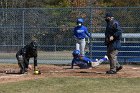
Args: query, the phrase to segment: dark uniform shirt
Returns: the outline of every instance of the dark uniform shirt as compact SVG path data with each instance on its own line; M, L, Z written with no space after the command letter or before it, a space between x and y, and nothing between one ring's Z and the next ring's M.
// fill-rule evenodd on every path
M25 46L19 50L16 54L17 60L18 58L18 56L22 55L23 57L24 62L27 64L28 64L29 60L29 59L33 57L34 59L34 65L37 66L37 43L35 42L31 42L30 44Z
M107 45L107 47L111 45L112 47L112 49L120 49L121 45L120 41L122 37L122 30L119 24L116 20L110 20L112 21L108 22L107 23L105 34L105 45ZM115 38L111 41L109 40L110 36L113 36Z

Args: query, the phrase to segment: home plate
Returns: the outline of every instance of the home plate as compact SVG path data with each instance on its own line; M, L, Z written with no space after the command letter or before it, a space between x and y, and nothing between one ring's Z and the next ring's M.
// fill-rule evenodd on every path
M140 69L138 68L131 68L134 69Z

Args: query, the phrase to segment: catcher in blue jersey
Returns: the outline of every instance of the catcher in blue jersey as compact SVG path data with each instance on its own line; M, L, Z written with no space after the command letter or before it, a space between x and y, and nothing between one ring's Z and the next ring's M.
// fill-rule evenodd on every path
M93 67L95 67L99 65L103 62L108 60L107 56L104 57L104 58L97 60L99 59L90 59L87 57L81 55L79 50L74 50L72 54L73 55L73 59L71 65L72 70L75 64L76 65L80 67L80 69L87 69Z

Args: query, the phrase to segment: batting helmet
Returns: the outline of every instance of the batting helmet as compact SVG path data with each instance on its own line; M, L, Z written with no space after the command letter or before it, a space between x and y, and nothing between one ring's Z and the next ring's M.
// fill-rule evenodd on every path
M74 50L72 54L74 56L72 57L76 57L80 56L80 51L78 50Z
M77 23L83 23L85 21L81 18L78 18L77 21Z

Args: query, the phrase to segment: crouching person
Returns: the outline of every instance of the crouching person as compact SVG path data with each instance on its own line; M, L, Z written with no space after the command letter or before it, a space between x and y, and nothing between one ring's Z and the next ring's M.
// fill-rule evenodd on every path
M73 55L73 59L71 65L72 70L75 64L76 65L80 67L80 69L86 69L98 66L103 62L108 60L107 56L104 57L104 58L97 60L99 59L94 59L96 60L92 59L92 60L87 57L83 56L80 55L80 51L78 50L74 50L72 54Z
M37 65L37 42L36 41L32 41L31 43L27 45L22 48L16 53L16 57L18 61L19 69L20 67L20 72L18 73L23 74L29 70L27 69L32 69L31 66L30 64L29 66L29 62L30 58L32 58L33 56L34 60L34 71L38 70Z

